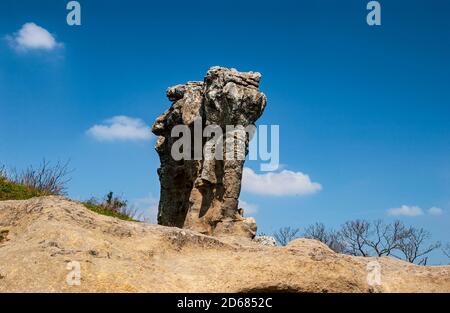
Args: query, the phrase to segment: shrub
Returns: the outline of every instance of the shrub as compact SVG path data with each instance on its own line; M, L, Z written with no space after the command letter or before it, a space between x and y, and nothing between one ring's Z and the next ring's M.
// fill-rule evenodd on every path
M20 172L13 170L11 175L9 175L9 179L14 182L24 185L37 190L44 195L66 195L67 189L67 184L71 179L67 176L72 172L69 168L69 160L65 163L58 162L54 165L44 159L41 164L37 167L30 166L24 170Z
M69 162L63 163L57 162L53 167L50 162L45 160L37 167L30 166L26 169L19 172L16 170L7 171L5 166L0 166L0 200L23 200L38 196L55 195L66 195L67 184L70 180L67 175L71 172L68 168Z
M132 221L136 221L136 210L128 206L128 201L118 196L114 196L114 192L109 192L102 201L97 200L95 197L83 202L86 208L99 214L115 217L123 220Z

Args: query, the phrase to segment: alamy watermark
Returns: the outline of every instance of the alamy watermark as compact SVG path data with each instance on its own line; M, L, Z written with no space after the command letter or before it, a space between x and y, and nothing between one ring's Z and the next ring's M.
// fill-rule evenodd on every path
M366 21L369 26L380 26L381 24L381 6L379 2L377 1L370 1L367 5L366 9L370 11L367 16Z
M66 21L69 26L81 26L81 5L79 1L69 1L66 6L66 8L69 12L67 14ZM366 7L370 12L367 14L366 21L369 26L381 26L381 5L379 1L369 1Z
M80 286L81 284L81 267L79 262L77 261L72 261L68 263L67 262L66 269L70 271L66 276L66 283L70 286Z
M69 1L66 6L66 9L69 10L68 15L67 13L66 21L69 26L80 26L81 24L81 6L79 2L77 1Z
M375 261L371 261L366 265L367 275L367 282L370 287L375 288L380 287L382 283L381 276L381 265L379 262Z
M253 125L244 126L240 125L226 125L225 128L214 124L203 127L203 123L201 118L197 118L194 122L193 128L183 125L177 125L172 128L171 133L171 138L177 138L173 143L171 150L171 155L174 160L204 160L208 161L217 160L245 160L248 151L248 160L258 160L263 161L260 165L260 171L274 171L278 169L280 160L279 155L279 133L280 129L279 125L270 125L270 141L268 137L269 125L260 125L257 127Z

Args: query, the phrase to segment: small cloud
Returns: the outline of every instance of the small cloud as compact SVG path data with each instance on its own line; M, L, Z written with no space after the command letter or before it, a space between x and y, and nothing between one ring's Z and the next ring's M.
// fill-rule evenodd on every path
M443 213L443 209L436 207L430 207L432 208L428 209L428 213L431 215L442 215Z
M104 124L99 125L95 125L88 129L86 133L97 140L102 141L126 141L149 140L152 136L150 129L141 119L124 116L116 116L111 118L104 121Z
M11 35L5 37L13 48L19 51L38 50L45 50L49 51L63 46L63 44L56 41L55 37L48 31L44 28L34 23L30 22L23 25L20 30Z
M417 206L413 206L403 205L401 207L397 208L392 208L387 211L388 215L395 216L408 216L413 217L423 215L425 210ZM430 215L432 215L437 216L443 214L443 209L436 207L432 207L425 211Z
M256 204L252 204L247 202L243 200L239 200L239 208L240 208L244 209L244 213L246 216L250 214L254 214L257 213L258 209L258 207Z
M243 190L251 193L275 196L304 195L311 194L321 190L322 188L321 184L311 181L308 175L301 172L295 172L287 170L283 170L280 172L275 173L257 174L251 169L246 167L243 171L243 184L242 186Z
M397 208L392 208L388 210L388 215L395 216L409 216L413 217L416 216L423 215L423 211L420 207L414 206L402 205L401 207Z

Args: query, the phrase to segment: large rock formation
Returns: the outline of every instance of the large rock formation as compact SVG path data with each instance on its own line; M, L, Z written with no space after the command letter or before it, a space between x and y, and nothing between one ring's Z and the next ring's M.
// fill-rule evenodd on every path
M211 237L188 230L120 220L91 212L81 204L58 197L51 196L21 201L0 201L0 276L0 292L248 292L280 291L298 292L450 292L450 266L418 266L388 257L375 258L355 257L335 253L315 240L297 239L285 247L268 247L242 237ZM370 284L371 264L378 264L380 278L375 286ZM80 284L70 284L74 268L79 264Z
M191 229L209 235L239 235L253 238L256 232L256 224L253 218L243 218L238 207L244 159L247 151L250 134L238 130L253 125L263 112L266 104L266 96L258 90L261 74L252 72L239 72L234 69L228 69L220 67L211 67L203 82L191 82L169 88L166 95L172 103L171 107L157 119L152 129L153 133L159 136L156 147L161 163L158 173L160 178L161 190L158 217L158 224ZM172 135L175 126L184 125L193 137L190 146L183 147L183 159L175 159L172 152L179 138ZM216 131L223 132L223 141L217 140ZM227 158L225 154L233 148L233 158ZM212 131L206 137L202 136L206 128ZM231 131L228 126L234 127Z

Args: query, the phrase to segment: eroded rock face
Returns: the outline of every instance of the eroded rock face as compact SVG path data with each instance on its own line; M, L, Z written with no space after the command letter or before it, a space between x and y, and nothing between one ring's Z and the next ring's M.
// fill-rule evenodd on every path
M224 158L210 158L197 154L207 147L215 155L217 148L221 147L213 133L208 136L202 136L206 128L214 125L221 130L225 139L231 132L228 126L244 128L253 125L263 112L266 105L266 96L258 90L261 75L256 72L239 72L234 69L211 67L202 82L190 82L167 89L167 96L173 105L157 119L152 129L153 133L159 136L156 147L162 165L158 170L161 186L161 190L158 217L158 224L191 229L207 235L233 235L254 237L256 232L256 224L253 218L243 218L238 207L244 159L248 151L249 134L242 136L233 132L234 141L232 143L236 157L231 159L224 156L225 151L219 154ZM192 157L175 160L171 152L179 137L172 137L172 131L176 125L186 125L194 138L187 152ZM226 150L229 146L228 139L224 145Z

